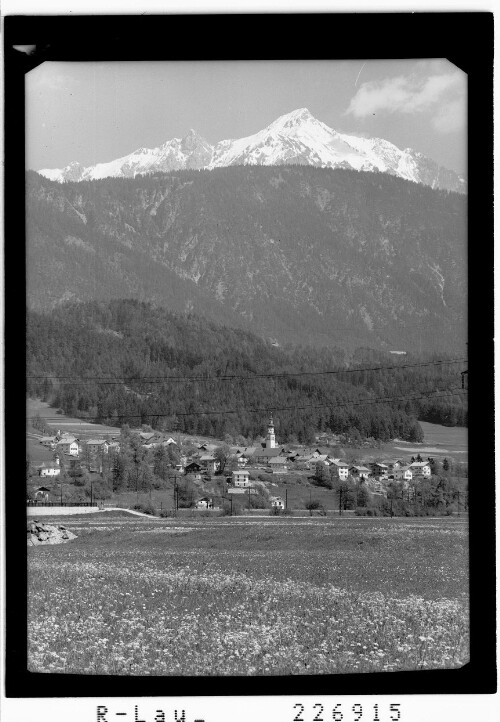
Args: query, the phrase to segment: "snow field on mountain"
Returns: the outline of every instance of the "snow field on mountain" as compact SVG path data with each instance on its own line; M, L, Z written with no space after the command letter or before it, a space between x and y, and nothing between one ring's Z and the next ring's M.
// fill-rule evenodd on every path
M244 138L222 140L213 146L191 129L185 139L173 138L157 148L141 148L130 154L111 161L84 168L75 162L62 169L42 169L38 173L57 182L101 179L107 177L131 177L141 173L174 171L188 168L211 169L236 165L277 165L292 163L334 168L340 166L358 170L387 172L412 181L463 192L466 188L463 180L456 174L441 168L430 159L408 148L403 151L388 141L377 138L366 138L339 133L314 117L305 107L279 117L264 129ZM443 186L442 171L449 177Z

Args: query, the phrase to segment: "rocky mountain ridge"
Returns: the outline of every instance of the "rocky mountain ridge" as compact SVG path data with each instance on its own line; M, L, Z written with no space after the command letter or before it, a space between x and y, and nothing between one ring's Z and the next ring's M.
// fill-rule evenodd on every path
M27 183L28 297L31 308L50 309L67 300L104 300L117 297L147 300L175 311L197 313L228 326L246 328L281 345L285 343L353 347L364 345L387 350L421 350L463 348L466 335L467 277L466 270L467 205L465 196L437 191L384 174L292 166L269 167L246 166L102 180L80 183L55 183L29 172Z
M192 129L184 138L169 140L157 148L141 148L121 158L87 167L75 162L62 169L43 169L37 172L46 177L59 182L101 179L107 177L134 177L139 174L190 169L211 169L239 165L277 165L298 164L329 168L346 168L361 171L379 171L437 188L463 193L467 190L466 181L453 171L443 168L429 158L409 148L402 150L388 141L378 138L367 138L339 133L317 119L305 108L301 108L280 117L264 129L246 138L224 140L212 145Z

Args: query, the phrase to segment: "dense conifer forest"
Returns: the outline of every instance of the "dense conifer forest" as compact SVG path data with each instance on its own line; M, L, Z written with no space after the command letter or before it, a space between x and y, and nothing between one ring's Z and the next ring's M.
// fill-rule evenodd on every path
M281 441L313 442L315 432L329 430L357 440L371 437L382 441L397 438L418 442L424 437L417 419L452 425L467 425L465 394L456 393L463 365L445 362L447 357L392 356L363 347L350 354L339 348L278 347L248 332L215 324L192 314L176 314L154 305L133 300L118 300L106 302L68 303L48 313L28 313L27 340L28 395L42 398L69 414L119 426L148 424L155 428L218 437L228 434L254 438L260 435L268 410L276 410L276 434Z
M385 174L297 166L235 167L203 171L186 171L58 184L30 171L27 182L28 298L31 309L50 310L64 300L79 301L130 298L148 300L176 312L191 311L228 326L241 328L285 343L354 348L364 345L385 350L463 350L465 346L467 282L466 265L467 199L462 195L440 191Z

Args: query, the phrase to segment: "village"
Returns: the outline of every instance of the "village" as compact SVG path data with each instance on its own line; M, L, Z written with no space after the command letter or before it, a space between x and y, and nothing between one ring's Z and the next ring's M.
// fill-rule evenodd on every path
M387 458L354 458L346 453L342 459L334 454L339 448L330 434L319 435L317 446L278 443L272 414L268 421L266 435L250 446L230 444L223 441L197 439L143 428L127 431L128 436L140 451L143 461L150 470L149 485L136 482L136 494L155 488L155 459L162 458L166 483L171 482L174 490L172 506L219 510L229 501L231 511L242 506L255 509L264 508L278 512L287 510L289 505L288 492L303 484L304 507L320 508L324 505L314 501L320 491L330 491L325 504L345 509L354 508L368 500L377 506L399 490L401 499L406 499L408 503L417 498L419 483L434 476L438 468L446 470L448 461L440 462L431 457ZM41 436L37 442L52 453L53 460L30 466L27 501L31 504L56 503L63 500L62 475L76 482L79 475L85 474L90 484L90 499L77 494L68 497L68 483L64 499L68 503L96 502L108 496L99 492L99 483L106 474L111 475L124 443L121 433L86 439L58 430L53 436ZM180 499L178 492L189 484L190 492ZM331 491L337 492L335 502Z

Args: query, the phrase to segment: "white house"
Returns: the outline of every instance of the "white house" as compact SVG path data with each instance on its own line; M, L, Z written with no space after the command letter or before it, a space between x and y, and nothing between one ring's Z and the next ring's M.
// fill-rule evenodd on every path
M243 469L239 469L232 472L232 480L234 487L248 487L252 485L249 479L249 471Z
M431 468L429 462L412 462L410 465L410 469L411 469L414 477L420 477L427 478L431 476Z
M347 463L343 462L338 459L332 459L330 467L333 473L341 480L347 480L349 473L349 467Z
M276 496L270 496L269 499L271 503L271 507L280 509L284 509L284 503L282 497Z
M402 466L394 469L394 479L396 480L411 481L413 477L412 469L408 466Z
M74 437L66 437L58 441L57 446L63 453L68 454L74 456L78 456L79 451L79 447L77 442Z
M39 476L46 477L50 476L52 477L60 475L61 471L60 467L55 464L47 464L43 463L39 468Z

